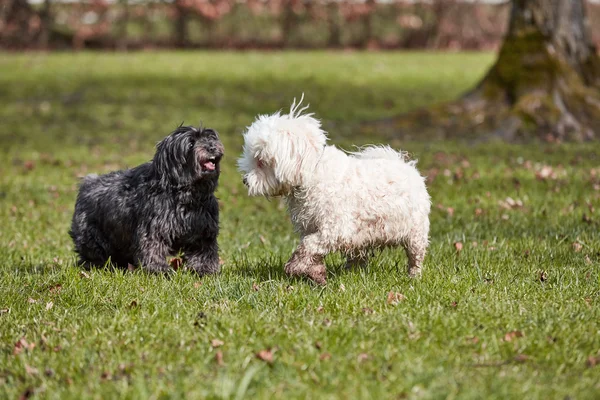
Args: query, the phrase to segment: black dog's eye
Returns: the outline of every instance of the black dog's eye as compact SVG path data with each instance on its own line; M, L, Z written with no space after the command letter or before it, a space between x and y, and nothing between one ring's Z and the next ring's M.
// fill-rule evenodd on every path
M213 129L207 128L205 129L204 129L202 133L205 135L213 137L217 137L217 133Z
M188 148L191 149L195 146L195 141L193 140L191 140L188 145Z

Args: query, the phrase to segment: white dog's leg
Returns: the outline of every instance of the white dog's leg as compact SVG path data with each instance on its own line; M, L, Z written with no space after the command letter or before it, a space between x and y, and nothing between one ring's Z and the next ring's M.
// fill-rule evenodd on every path
M312 234L302 238L298 248L293 252L292 256L285 266L285 272L291 276L305 276L312 280L316 283L322 285L326 285L326 269L323 260L323 258L326 253L324 249L320 246L320 239L318 234Z
M408 259L408 273L410 277L417 277L421 276L422 264L425 256L428 243L427 237L422 237L422 235L415 235L408 238L404 244L404 246Z
M356 268L363 268L367 266L369 261L369 254L360 254L362 255L352 256L347 256L347 260L346 263L345 268L349 270Z

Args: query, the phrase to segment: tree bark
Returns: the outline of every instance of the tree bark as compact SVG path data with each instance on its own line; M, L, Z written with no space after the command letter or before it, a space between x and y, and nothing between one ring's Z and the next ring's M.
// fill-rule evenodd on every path
M583 0L513 0L509 28L496 63L475 89L463 98L462 111L468 116L477 117L484 127L492 128L496 134L508 140L535 135L552 139L585 140L600 137L600 64L596 50L590 39Z

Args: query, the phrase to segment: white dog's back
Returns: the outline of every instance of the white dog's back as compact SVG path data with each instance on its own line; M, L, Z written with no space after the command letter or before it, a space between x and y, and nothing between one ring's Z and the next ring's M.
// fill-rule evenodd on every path
M387 145L372 145L362 148L357 152L351 152L349 153L352 157L365 160L370 159L383 159L397 161L401 161L406 162L412 165L416 164L416 161L408 161L408 154L405 152L400 152L393 149Z

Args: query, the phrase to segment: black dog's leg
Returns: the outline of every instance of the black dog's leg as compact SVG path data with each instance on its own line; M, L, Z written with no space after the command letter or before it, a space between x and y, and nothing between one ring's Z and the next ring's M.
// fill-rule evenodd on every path
M187 251L183 254L188 267L192 269L196 272L201 275L216 273L220 271L220 265L218 251L218 245L216 241L206 242L201 248L191 251Z
M150 272L159 273L165 273L172 272L172 270L167 262L167 256L169 255L170 251L169 247L164 243L158 240L152 240L148 238L140 240L135 258L137 263L142 265L143 268Z
M75 250L79 256L77 264L88 270L93 266L103 267L108 260L110 244L104 242L102 233L97 230L94 224L88 224L84 217L77 215L78 219L76 221L80 225L73 224L73 228L70 233L75 245Z

